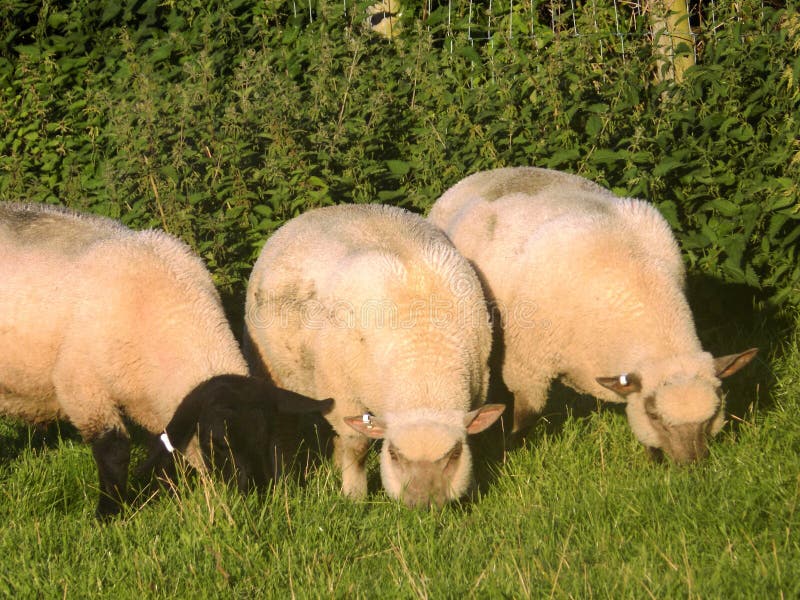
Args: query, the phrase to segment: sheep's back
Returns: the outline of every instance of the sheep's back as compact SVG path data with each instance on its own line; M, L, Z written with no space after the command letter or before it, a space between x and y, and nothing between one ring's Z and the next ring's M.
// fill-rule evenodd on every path
M473 400L469 386L487 357L490 340L482 291L472 270L440 231L413 214L396 208L372 205L337 207L310 211L288 223L267 242L254 270L248 290L248 327L272 375L283 385L315 397L334 396L337 400L337 409L347 413L368 408L380 413L385 407L374 403L404 395L403 402L429 403L430 394L442 394L468 406ZM484 320L470 328L456 322L437 322L431 308L442 304L453 310L476 301L483 310ZM454 380L465 389L451 390ZM255 318L260 305L267 313ZM259 319L266 328L254 326Z
M101 239L118 238L134 233L116 221L101 216L79 213L62 206L42 204L0 203L0 240L4 246L27 247L43 250L48 249L60 255L69 255L83 251L89 245Z
M487 285L487 290L502 312L506 339L521 343L529 338L564 349L577 340L592 339L592 354L618 355L626 331L635 331L644 346L697 347L691 314L683 294L684 270L678 246L667 224L655 208L643 201L615 197L609 192L577 177L554 174L550 185L541 184L542 170L521 169L511 192L502 196L490 191L485 198L458 183L435 204L430 218L443 227L458 248L471 260ZM510 170L487 173L483 179L489 183ZM520 182L534 181L530 191L520 191Z

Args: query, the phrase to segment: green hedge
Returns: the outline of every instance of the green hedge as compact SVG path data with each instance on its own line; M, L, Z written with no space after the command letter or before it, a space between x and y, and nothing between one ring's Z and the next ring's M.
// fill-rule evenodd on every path
M716 28L701 37L699 62L680 85L657 81L646 19L641 14L624 36L615 36L616 22L634 23L627 5L599 2L570 13L565 2L553 15L545 2L532 14L528 3L494 0L492 21L481 3L455 2L405 1L401 35L392 42L370 32L364 24L368 2L333 0L254 0L165 3L158 0L44 2L0 0L0 163L0 199L58 202L119 218L134 227L159 226L188 240L209 264L226 297L238 303L253 260L266 236L285 220L310 207L341 202L388 202L424 212L442 191L472 171L510 165L543 165L585 175L621 193L655 201L676 230L692 271L758 287L771 303L800 303L797 251L800 148L800 20L793 9L763 9L761 1L743 0L736 15L716 2Z

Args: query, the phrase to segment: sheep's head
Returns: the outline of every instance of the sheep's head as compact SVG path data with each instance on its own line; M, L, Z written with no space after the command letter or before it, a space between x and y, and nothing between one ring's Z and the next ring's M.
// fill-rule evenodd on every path
M482 431L490 426L503 412L504 405L490 404L467 413L452 411L454 415L444 415L440 412L424 411L412 418L388 419L386 423L376 418L349 417L344 420L353 428L369 437L383 440L380 463L383 486L389 495L400 500L410 507L440 506L465 494L472 482L472 459L466 436Z
M619 376L597 378L598 383L625 398L627 416L635 435L650 451L655 458L665 455L674 462L681 464L692 463L705 457L707 453L707 439L719 432L724 423L724 404L719 380L733 374L750 362L757 353L757 349L751 349L741 353L713 359L713 372L707 372L702 368L694 371L685 369L656 381L647 381L646 375L632 373Z

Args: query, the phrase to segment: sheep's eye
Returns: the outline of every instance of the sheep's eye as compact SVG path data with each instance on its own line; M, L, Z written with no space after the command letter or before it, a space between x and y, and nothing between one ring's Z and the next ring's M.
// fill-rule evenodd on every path
M463 446L461 442L459 442L453 449L450 453L450 459L451 461L459 459L463 451Z
M656 421L660 421L662 416L657 412L654 398L648 397L645 401L645 411L647 415L651 420Z
M648 410L647 409L646 413L648 417L652 420L657 422L661 421L661 417L657 412Z
M391 460L395 462L399 460L399 456L396 450L393 446L389 445L388 450Z
M451 450L444 459L444 468L446 469L453 468L458 462L462 454L463 450L463 446L462 442L458 442Z

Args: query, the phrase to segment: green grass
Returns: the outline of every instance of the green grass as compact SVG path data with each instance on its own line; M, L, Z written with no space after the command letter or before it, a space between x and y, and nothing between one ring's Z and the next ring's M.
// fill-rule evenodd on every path
M262 496L241 497L214 480L182 481L179 494L138 500L123 516L104 526L95 521L96 473L90 450L71 435L28 434L26 427L0 422L3 450L0 465L0 557L0 594L21 597L347 597L450 598L475 597L672 598L800 598L800 419L800 349L796 338L779 353L762 355L754 368L742 374L734 390L751 398L737 403L748 408L713 442L709 459L698 467L680 468L650 463L619 411L603 410L542 421L519 446L500 453L489 435L479 440L483 456L498 459L480 467L480 493L473 501L431 512L407 510L380 493L375 457L370 458L372 493L367 501L351 502L338 495L338 478L328 461L311 470L306 486L284 481ZM768 396L763 393L763 379L775 375Z

